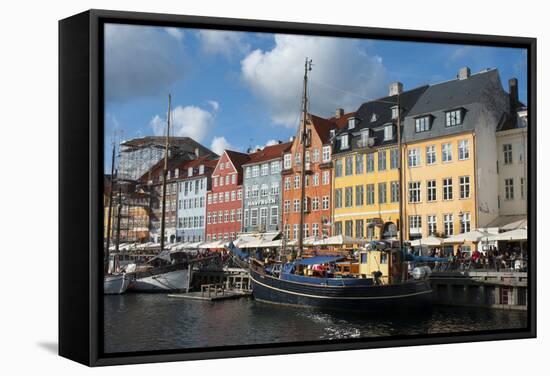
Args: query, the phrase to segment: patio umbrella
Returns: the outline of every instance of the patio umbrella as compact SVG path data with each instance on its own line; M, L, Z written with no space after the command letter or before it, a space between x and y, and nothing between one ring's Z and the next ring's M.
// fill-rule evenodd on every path
M523 228L519 228L519 229L514 230L492 235L487 237L488 242L489 241L522 241L527 240L528 234L527 235L527 230Z
M428 237L411 241L411 246L415 247L417 246L421 246L434 247L441 246L444 239L438 237L432 236L428 236Z
M443 244L460 244L466 242L473 242L475 243L481 240L490 236L490 234L483 231L476 230L464 233L455 235L445 239L443 239Z

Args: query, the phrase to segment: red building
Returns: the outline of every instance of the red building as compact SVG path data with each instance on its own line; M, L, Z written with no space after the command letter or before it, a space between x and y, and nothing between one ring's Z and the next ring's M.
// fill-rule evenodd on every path
M233 151L226 150L220 158L212 175L212 179L211 190L207 193L206 237L206 241L225 240L234 240L241 230L242 210L242 187L243 173L242 164L246 163L249 159L249 155Z

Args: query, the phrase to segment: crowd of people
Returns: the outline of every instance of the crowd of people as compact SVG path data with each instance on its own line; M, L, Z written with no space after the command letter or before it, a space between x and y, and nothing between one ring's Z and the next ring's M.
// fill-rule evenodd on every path
M447 258L448 262L444 263L440 262L433 266L437 270L458 270L485 269L500 271L505 269L519 271L526 271L527 259L526 254L522 252L520 248L516 246L509 245L508 247L500 250L493 246L489 246L488 248L482 251L476 249L472 252L463 250L461 246L458 246L457 251L453 254L445 255L441 248L432 248L429 256Z

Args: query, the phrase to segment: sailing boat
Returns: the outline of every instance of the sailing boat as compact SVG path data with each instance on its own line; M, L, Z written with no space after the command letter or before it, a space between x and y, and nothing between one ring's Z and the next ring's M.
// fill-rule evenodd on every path
M160 244L160 250L159 254L150 260L144 265L140 265L138 270L132 274L133 278L128 288L129 290L139 292L157 292L178 291L189 290L192 273L191 264L188 262L186 254L177 254L165 249L165 216L167 175L170 141L171 107L171 94L168 99L167 131L166 132L163 176L162 183L162 206Z
M104 252L104 294L121 294L125 292L129 284L130 280L129 276L124 271L122 272L116 270L117 255L113 256L113 268L109 267L111 257L109 248L110 246L112 214L113 191L115 175L114 177L115 145L113 141L111 173L109 197L108 219L107 228L106 246ZM116 249L117 253L120 242L120 218L122 206L122 195L119 187L119 195L117 215L117 226Z
M416 278L408 279L405 267L401 234L398 249L388 245L381 249L374 243L369 244L364 255L360 254L361 262L354 261L341 263L346 260L347 256L318 256L302 259L304 214L301 210L298 238L298 248L297 257L295 261L266 264L249 256L231 243L228 247L239 264L249 267L253 297L259 301L287 305L365 311L383 309L387 312L399 305L423 305L431 302L432 290L425 273L413 273ZM367 263L371 252L385 252L392 266L385 281L379 269L370 274L350 273L338 273L338 266L344 264L351 270L351 263L360 267ZM307 87L308 73L311 69L311 61L306 58L304 80L302 119L300 132L301 154L301 181L304 181L307 132ZM302 203L305 196L305 184L301 184ZM398 130L400 121L398 117Z

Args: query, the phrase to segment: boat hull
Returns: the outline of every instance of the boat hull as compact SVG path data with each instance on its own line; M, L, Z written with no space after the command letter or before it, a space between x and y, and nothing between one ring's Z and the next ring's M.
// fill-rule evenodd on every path
M189 276L190 271L187 268L183 269L169 271L144 275L137 274L134 280L130 284L128 290L135 292L162 292L181 291L189 288L190 274Z
M125 292L128 287L130 282L130 278L125 274L121 274L119 275L108 275L104 277L104 294L110 295L121 294Z
M251 271L251 280L253 297L257 300L265 302L288 305L343 310L355 310L368 311L393 310L400 306L425 306L431 304L432 290L427 280L415 281L389 285L350 287L342 287L318 285L287 281L253 271Z

